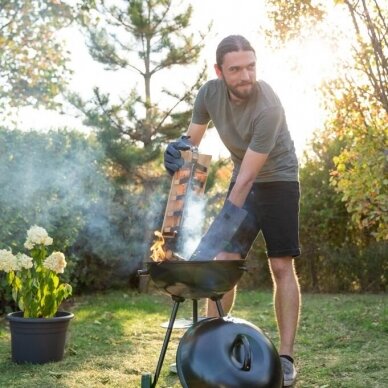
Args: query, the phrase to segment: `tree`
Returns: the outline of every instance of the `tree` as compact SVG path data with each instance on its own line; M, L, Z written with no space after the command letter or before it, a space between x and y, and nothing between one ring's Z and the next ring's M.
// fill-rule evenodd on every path
M89 290L107 288L116 284L127 285L129 279L135 272L143 257L146 243L144 239L144 228L154 224L157 213L138 192L129 192L118 201L116 188L112 184L104 167L105 152L93 134L86 136L75 131L51 131L47 133L12 131L0 128L0 211L2 215L0 231L0 249L22 250L25 239L25 230L35 224L44 227L55 240L55 250L62 250L69 259L69 269L64 276L69 276L73 287L77 290L85 289ZM160 203L160 193L156 191L148 201L153 200L155 207ZM2 295L0 291L0 311Z
M302 286L306 289L311 289L317 291L333 289L334 283L338 289L338 284L351 283L352 278L349 282L349 276L345 276L349 268L339 260L336 266L337 270L332 272L333 261L336 257L333 253L341 249L352 237L353 229L350 224L350 217L340 196L330 184L330 174L334 166L333 158L342 146L340 140L332 136L329 130L315 135L311 143L311 149L304 154L304 158L300 173L300 179L302 190L300 213L300 238L304 260L297 261L297 267Z
M346 5L352 18L356 39L353 46L355 65L354 71L348 71L348 75L341 80L342 82L329 84L328 93L332 93L333 86L337 87L336 98L331 98L335 113L334 118L326 124L342 138L346 139L346 146L335 159L336 168L333 172L332 183L343 196L344 201L355 225L378 240L388 240L388 181L386 177L388 158L388 91L387 30L388 11L386 7L380 7L378 1L352 1L346 0L338 2ZM342 98L338 98L338 89L342 94Z
M310 32L312 27L316 26L316 22L320 22L324 19L325 13L325 8L322 2L314 2L310 0L293 0L289 1L269 0L265 0L267 9L268 16L271 22L271 27L265 30L266 36L272 44L280 46L286 42L296 39Z
M143 91L134 85L128 95L117 102L107 94L95 87L93 100L86 102L74 95L71 96L72 102L83 111L86 117L86 124L98 129L98 136L106 146L108 156L119 171L117 175L143 178L147 174L147 170L138 168L160 156L160 144L167 139L177 137L189 123L191 111L186 105L193 100L193 94L204 75L204 69L190 85L186 85L183 91L174 91L166 87L162 89L163 99L169 101L169 105L155 104L153 96L152 79L160 72L166 72L164 85L170 85L173 73L166 71L177 67L192 65L198 60L203 44L204 35L200 33L197 38L188 30L192 12L192 6L183 7L181 3L173 0L133 0L129 1L95 1L95 7L90 9L86 15L83 23L88 39L88 45L91 56L111 71L127 70L123 83L138 78L143 81ZM186 107L177 112L178 105Z
M63 45L56 37L57 31L70 23L72 16L72 9L62 1L48 0L22 1L18 0L0 0L0 113L10 108L30 105L36 107L42 106L52 108L57 106L56 96L64 89L69 72L66 65L68 57Z
M331 116L326 124L326 128L342 141L343 146L334 157L335 164L332 175L331 183L340 194L355 225L360 228L360 237L358 244L367 243L368 238L380 240L388 238L388 219L387 215L388 205L388 182L386 178L388 119L387 93L388 89L387 44L387 7L381 6L377 0L337 0L330 2L303 0L294 0L286 2L279 2L275 0L267 0L272 14L274 31L272 35L285 41L299 35L303 29L303 20L312 23L324 23L328 7L340 7L348 11L354 30L352 36L348 38L353 51L353 56L350 62L342 64L342 70L339 77L326 83L323 87L327 110Z
M388 39L387 35L388 27L387 23L388 11L386 6L380 6L378 0L364 0L360 1L348 0L337 0L337 3L346 5L351 16L356 36L356 42L353 47L354 55L357 60L357 69L366 75L373 98L379 102L388 115L388 58L387 60Z
M358 96L361 90L357 88L350 82L348 86L342 85L342 98L333 101L336 113L335 117L326 123L326 127L339 138L343 140L344 146L333 159L335 164L331 175L331 184L340 193L348 211L352 217L353 224L358 227L361 233L358 240L359 244L367 244L369 239L388 240L388 192L387 169L388 155L387 151L388 125L388 116L375 101Z
M104 154L97 142L92 137L88 138L74 131L70 132L64 131L41 133L35 131L23 132L16 130L10 131L0 127L0 209L2 216L0 232L0 248L8 247L18 250L22 250L25 239L25 231L35 224L42 225L57 241L57 249L64 250L74 244L79 232L85 225L87 216L92 212L91 207L99 203L102 197L107 204L112 194L111 186L107 181L102 170L101 165Z
M336 31L331 35L334 45L344 38L352 51L352 58L339 63L336 78L327 80L321 86L322 99L328 115L327 119L315 136L301 167L300 176L302 187L301 212L301 240L304 259L297 263L303 287L324 291L385 290L387 281L386 248L387 230L387 182L386 177L387 155L387 124L388 120L386 108L387 77L386 54L386 31L387 9L379 5L379 1L368 1L334 0L330 2L305 0L292 0L288 1L266 0L273 27L266 33L276 47L297 39L303 45L303 39L315 32L327 40L329 32ZM341 25L333 27L330 22L333 11L347 16L350 28L341 29Z

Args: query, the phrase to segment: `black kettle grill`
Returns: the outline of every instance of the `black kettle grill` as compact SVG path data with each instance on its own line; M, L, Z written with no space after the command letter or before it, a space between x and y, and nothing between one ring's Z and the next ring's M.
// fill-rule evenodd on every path
M146 263L147 269L139 271L139 275L149 275L157 287L170 294L174 303L153 380L151 374L147 373L142 375L141 388L152 388L156 387L172 332L174 324L180 304L190 298L193 302L193 324L198 323L198 299L205 298L210 298L216 302L218 311L220 316L224 316L220 300L224 294L235 286L245 271L244 260L216 260L214 261L173 261L151 262Z
M244 260L216 260L212 261L176 261L148 262L146 270L139 271L140 276L149 274L156 286L170 295L174 303L155 373L153 379L150 373L142 374L141 388L152 388L156 387L172 332L180 303L188 299L193 300L193 324L184 335L179 343L176 360L179 379L184 388L277 388L282 386L282 375L279 357L275 348L262 331L250 323L242 320L226 318L220 301L223 295L237 284L246 269ZM211 318L198 321L198 301L202 298L209 298L216 302L219 318ZM219 374L222 369L223 373Z

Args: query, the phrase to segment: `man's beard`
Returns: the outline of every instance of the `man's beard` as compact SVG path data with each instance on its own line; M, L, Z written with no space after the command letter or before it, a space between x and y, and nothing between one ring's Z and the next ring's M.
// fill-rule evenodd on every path
M233 87L227 83L224 78L224 80L225 84L229 92L239 99L244 100L248 100L252 94L253 92L253 83L251 82L247 82L237 85L239 86ZM252 87L242 90L238 89L240 85L241 86L242 86L249 85Z

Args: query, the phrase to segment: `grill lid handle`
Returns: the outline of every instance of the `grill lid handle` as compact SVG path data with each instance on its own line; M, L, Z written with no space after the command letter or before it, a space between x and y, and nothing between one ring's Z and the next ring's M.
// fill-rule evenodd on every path
M231 354L231 360L235 367L241 370L245 371L249 371L251 368L252 353L248 337L242 334L238 334L235 339L232 345ZM242 352L243 357L240 356Z

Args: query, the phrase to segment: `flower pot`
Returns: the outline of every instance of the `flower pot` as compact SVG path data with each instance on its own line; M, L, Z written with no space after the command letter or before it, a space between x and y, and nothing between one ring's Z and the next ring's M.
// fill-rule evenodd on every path
M18 363L24 363L41 364L49 362L56 362L63 359L67 331L70 320L75 316L72 313L61 311L51 318L23 318L23 312L15 312L7 315L7 320L9 321L11 334L11 345L12 361Z

